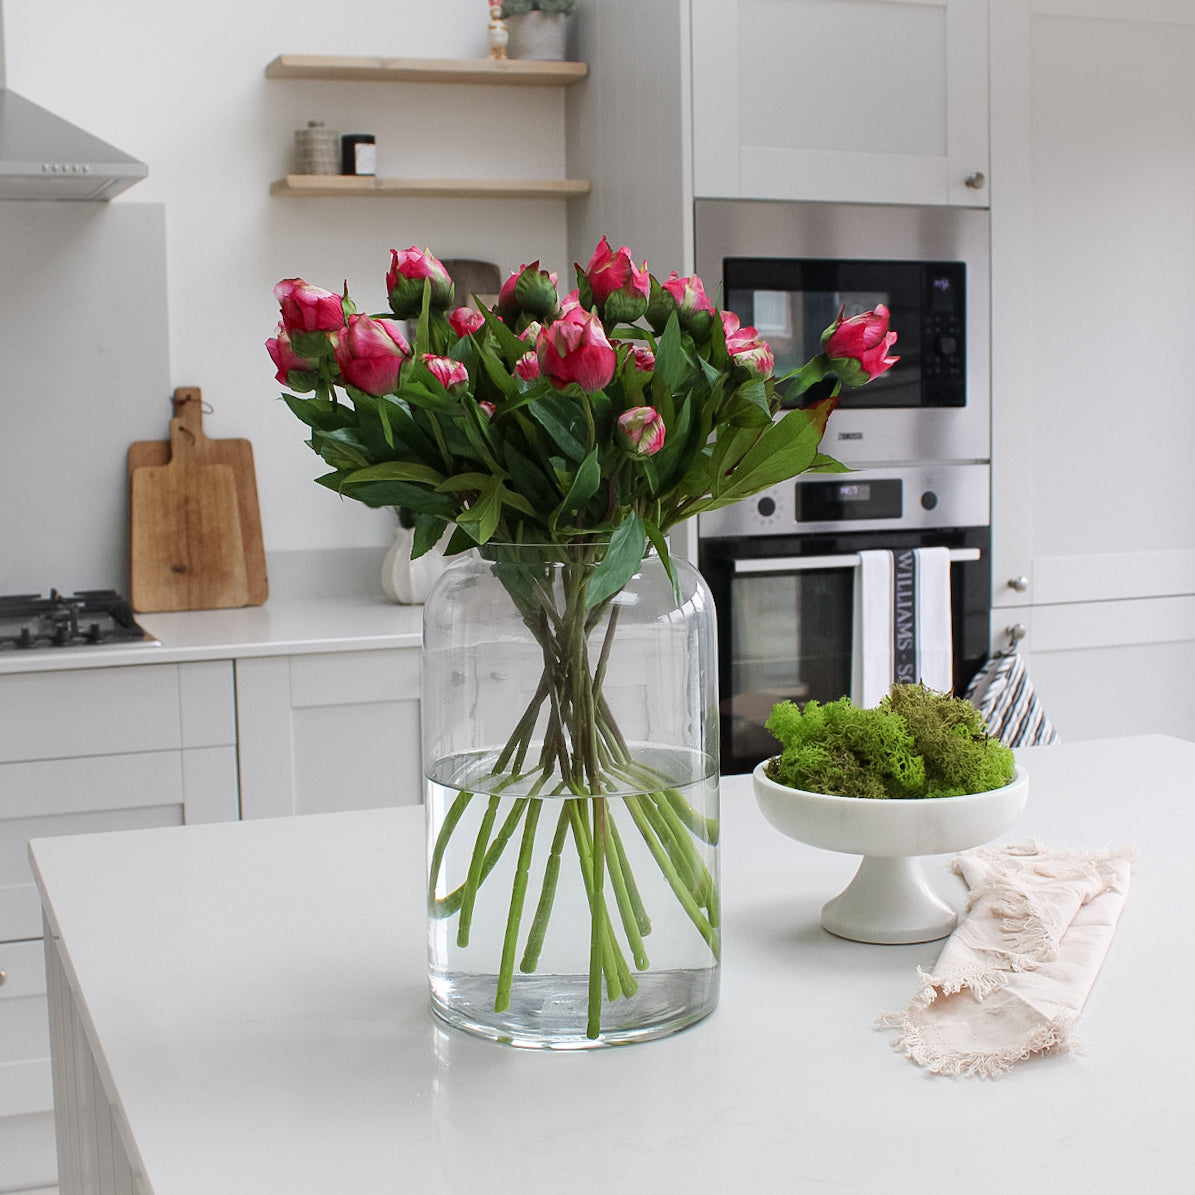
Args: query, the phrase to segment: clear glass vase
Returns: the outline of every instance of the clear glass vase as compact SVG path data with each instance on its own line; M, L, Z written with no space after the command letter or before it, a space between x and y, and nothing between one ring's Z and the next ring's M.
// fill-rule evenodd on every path
M454 561L436 584L425 603L422 708L428 839L429 962L432 1011L442 1022L484 1037L520 1046L569 1049L646 1040L678 1030L706 1016L716 1005L719 981L718 745L715 617L709 592L691 564L674 560L679 596L654 552L623 590L603 598L591 584L603 544L577 547L488 545Z

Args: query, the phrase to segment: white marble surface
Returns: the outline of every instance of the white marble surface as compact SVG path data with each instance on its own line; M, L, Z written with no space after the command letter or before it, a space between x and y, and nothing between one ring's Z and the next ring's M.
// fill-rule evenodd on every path
M1188 1124L1195 1101L1195 1037L1189 1030L1193 972L1187 887L1195 842L1195 743L1157 736L1019 751L1032 780L1029 804L1009 836L1066 848L1138 845L1132 892L1109 956L1079 1025L1088 1053L1029 1061L998 1082L931 1076L891 1049L875 1015L904 1005L942 945L872 946L836 939L819 928L819 907L849 879L857 860L793 842L765 824L745 776L723 783L724 963L722 1001L711 1019L665 1041L569 1056L515 1051L433 1028L426 999L422 811L415 808L40 840L32 848L39 883L108 1086L155 1195L327 1195L328 1191L645 1192L1059 1192L1193 1189L1195 1150ZM925 861L934 884L956 904L964 892L942 855Z

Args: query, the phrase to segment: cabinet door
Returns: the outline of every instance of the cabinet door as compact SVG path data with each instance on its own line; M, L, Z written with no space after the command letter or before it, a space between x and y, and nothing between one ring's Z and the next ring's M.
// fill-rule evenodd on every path
M987 206L987 0L692 0L694 191L696 196Z
M238 733L242 816L247 818L348 810L420 803L422 791L419 652L418 648L247 659L237 661Z

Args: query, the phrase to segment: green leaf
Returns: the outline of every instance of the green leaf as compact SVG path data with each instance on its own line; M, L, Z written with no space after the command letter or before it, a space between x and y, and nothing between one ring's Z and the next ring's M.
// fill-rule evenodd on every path
M572 483L562 502L553 515L552 521L553 526L562 518L581 509L597 491L601 481L601 473L597 450L593 449L584 460L574 475Z
M423 483L435 487L440 485L444 480L442 475L428 465L399 461L385 461L356 470L348 480L352 482L377 481L406 481Z
M658 555L672 586L674 600L679 607L681 601L681 596L678 577L671 556L666 536L656 524L649 520L644 520L644 527L648 538Z
M533 400L527 404L527 409L532 416L544 429L563 453L575 462L581 462L587 454L588 423L581 405L587 400L578 386L576 395L554 392Z
M670 315L663 333L659 339L655 353L655 375L672 391L680 389L692 370L692 361L686 351L677 316L675 311Z
M521 494L528 499L534 508L546 519L548 513L556 507L560 497L559 491L547 474L508 441L503 446L504 463L510 475L510 480Z
M595 567L589 582L586 598L586 608L590 609L617 593L625 586L641 565L646 549L646 532L643 522L633 511L615 529L605 556Z
M300 398L294 395L283 393L281 397L293 414L308 426L321 431L329 431L356 424L357 418L352 408L321 398Z
M412 540L411 555L412 560L418 559L435 546L443 535L448 524L441 518L418 511L414 519L414 532Z

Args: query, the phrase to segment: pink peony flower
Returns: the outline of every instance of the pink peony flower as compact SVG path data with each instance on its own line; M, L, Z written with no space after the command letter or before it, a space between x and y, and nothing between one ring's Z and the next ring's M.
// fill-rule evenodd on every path
M459 338L463 338L472 334L484 327L485 319L481 312L473 308L465 306L454 309L447 314L448 321L455 335Z
M629 248L624 245L614 252L603 235L590 260L585 274L593 299L603 319L609 323L634 322L646 311L650 287L650 281L645 262L642 268L636 267Z
M274 337L266 340L266 347L277 369L276 379L279 383L289 384L289 374L311 371L316 368L317 363L296 354L291 343L290 337L283 323L278 323Z
M640 372L649 373L655 369L655 360L653 352L645 346L634 345L629 355L633 368Z
M525 381L532 381L540 377L540 366L537 354L533 351L529 351L521 356L515 363L514 372L519 378Z
M767 378L773 374L775 365L773 353L768 343L760 338L755 328L750 326L741 326L738 317L731 311L720 312L727 350L734 363L745 369L752 377Z
M342 376L347 384L374 396L385 394L393 389L397 381L402 363L409 357L411 351L397 322L383 318L375 319L365 315L353 315L338 337L334 353Z
M662 448L665 437L665 426L662 416L651 406L639 406L624 412L617 418L617 435L620 443L632 456L645 457L652 456Z
M289 335L295 332L338 331L345 326L343 302L340 296L309 284L299 278L281 280L274 288L274 294L280 305L283 326Z
M453 393L461 393L467 388L469 379L467 370L463 363L450 358L425 353L421 359L440 384Z
M392 250L391 266L385 279L391 311L402 320L420 315L425 280L431 281L431 304L434 309L443 310L452 302L454 291L453 283L444 266L428 249L421 251L413 246L403 251Z
M547 377L556 389L562 389L575 382L588 393L603 389L612 379L617 361L616 353L606 336L600 319L578 308L541 330L537 342L537 351L541 374Z
M898 361L900 357L888 356L888 351L897 340L897 334L889 329L889 310L880 303L875 309L847 319L843 318L845 309L841 309L835 322L822 335L823 351L844 374L843 380L854 386L871 380L883 373ZM858 377L858 381L851 380L851 375Z

